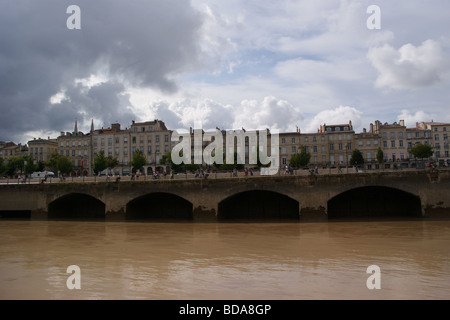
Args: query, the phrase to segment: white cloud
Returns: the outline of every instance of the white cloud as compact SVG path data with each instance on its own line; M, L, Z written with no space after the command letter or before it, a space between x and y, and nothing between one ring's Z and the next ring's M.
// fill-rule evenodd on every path
M293 131L299 123L304 119L300 111L287 101L278 99L272 96L269 96L264 98L261 102L254 100L245 100L236 108L235 112L234 127L237 128L243 127L246 129L263 129L267 128L278 129L282 131Z
M430 86L440 81L441 77L448 67L447 58L438 42L433 40L427 40L417 47L411 44L404 45L398 50L387 44L381 47L373 48L368 51L368 58L379 73L379 75L376 81L376 86L381 88L385 87L393 89L411 89Z
M416 126L416 122L427 122L437 118L435 114L434 115L421 110L414 112L416 113L411 113L411 111L405 109L404 108L398 116L397 115L397 120L404 120L407 127L414 127Z
M317 132L321 125L326 124L348 124L350 120L356 132L362 125L362 117L363 113L355 108L348 106L339 106L338 108L325 110L320 112L310 120L308 119L305 126L301 128L301 131L305 133L310 133Z

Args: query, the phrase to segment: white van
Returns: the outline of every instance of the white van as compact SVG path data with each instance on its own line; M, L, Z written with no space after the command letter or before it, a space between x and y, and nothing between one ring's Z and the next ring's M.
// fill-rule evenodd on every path
M41 172L36 172L32 173L31 178L42 178L44 179L48 177L52 177L53 178L55 176L53 172L48 171L45 171Z

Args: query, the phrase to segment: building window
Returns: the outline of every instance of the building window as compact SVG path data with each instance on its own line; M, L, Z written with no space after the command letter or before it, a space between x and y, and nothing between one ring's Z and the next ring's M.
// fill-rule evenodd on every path
M343 146L342 143L339 143L338 145L338 149L341 150L343 150Z
M383 147L386 148L387 148L387 141L383 141Z
M165 135L165 142L169 142L169 136L167 135Z
M296 153L296 146L292 146L292 153ZM294 137L294 139L295 139L295 138Z
M136 137L132 137L132 143L135 144L136 142Z
M399 146L402 147L403 147L403 140L399 140Z
M437 133L435 136L435 140L438 141L439 140L439 136Z
M334 150L334 144L330 144L329 147L330 152L331 151Z
M284 145L285 141L285 138L282 138L281 140L281 144L282 142Z
M159 135L156 135L155 140L158 144L159 141Z
M394 148L395 148L395 140L391 141L391 147Z

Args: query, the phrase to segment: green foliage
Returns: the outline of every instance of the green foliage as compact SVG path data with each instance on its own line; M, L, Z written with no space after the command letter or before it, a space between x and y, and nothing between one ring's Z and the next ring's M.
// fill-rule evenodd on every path
M143 167L146 163L147 161L143 153L140 149L137 149L134 153L131 162L131 164L134 169L138 170Z
M106 166L108 169L112 169L118 166L119 164L119 163L118 159L115 158L111 156L107 156L109 157L106 157Z
M21 173L30 174L35 171L37 170L37 165L34 164L34 161L30 155L27 155L23 156L16 156L9 158L5 166L4 171L5 171L7 175L12 176L16 174L17 173Z
M107 160L104 154L104 150L100 150L97 154L94 159L93 168L94 172L96 175L107 168Z
M380 148L382 147L378 147L377 153L376 156L377 160L379 164L383 163L384 159L384 153L382 149Z
M56 174L59 172L66 174L70 173L73 169L73 166L71 161L66 156L62 156L56 152L51 154L49 160L43 165L48 168L48 169ZM39 167L37 171L42 171L44 170Z
M169 164L171 170L172 170L177 173L180 172L190 171L194 171L201 168L199 167L202 167L198 164L186 164L180 163L182 164L176 164L172 161L171 156L171 152L167 152L169 153L164 154L160 160L158 164L165 165Z
M290 165L295 168L301 168L306 166L310 162L311 154L308 152L306 152L306 147L302 146L300 148L300 153L293 154L290 159L289 162Z
M50 169L50 171L55 172L53 173L57 174L58 170L57 162L60 156L57 152L55 152L51 154L49 160L45 163L46 167Z
M414 147L413 146L409 152L416 158L425 159L425 158L429 158L433 155L434 151L433 152L433 147L427 144L417 143Z
M57 160L57 168L60 173L64 174L68 174L73 170L73 166L71 160L64 156L59 156Z
M2 158L0 158L0 175L3 175L4 174L6 170L6 166L4 162L4 159Z
M27 156L23 156L22 158L24 162L24 166L23 170L27 175L31 174L36 171L37 171L38 167L38 165L34 163L34 159L30 156L32 155L25 155Z
M352 152L351 158L350 161L350 165L362 165L364 162L364 160L362 152L358 149L354 149Z

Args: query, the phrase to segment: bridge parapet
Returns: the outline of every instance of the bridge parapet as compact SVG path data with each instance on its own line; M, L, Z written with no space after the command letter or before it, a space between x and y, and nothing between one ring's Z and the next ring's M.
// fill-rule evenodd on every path
M218 179L158 180L110 182L31 184L7 185L0 185L0 211L29 210L34 218L46 218L50 203L65 196L73 194L87 195L100 201L105 205L105 218L122 219L126 216L127 204L140 197L155 193L173 195L184 199L192 204L194 220L213 220L217 218L220 203L232 196L251 191L266 191L288 197L299 203L299 214L305 217L309 214L326 218L328 202L335 197L347 191L364 187L384 187L400 190L420 198L423 214L441 211L448 211L450 207L450 198L447 194L450 190L450 171L428 171L400 172L379 172L375 174L366 173L295 176L291 175L228 178ZM153 201L158 201L155 197Z

